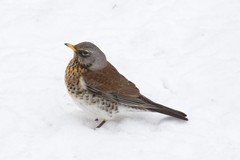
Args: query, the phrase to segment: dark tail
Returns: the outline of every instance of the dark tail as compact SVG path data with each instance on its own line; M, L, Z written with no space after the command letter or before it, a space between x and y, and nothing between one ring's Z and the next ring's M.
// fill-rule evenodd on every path
M156 112L164 114L177 118L188 121L187 117L186 119L187 115L186 114L180 111L169 108L160 104L158 104L154 102L142 95L139 98L144 101L144 102L149 104L149 107L147 104L146 109L153 112Z
M157 105L154 105L154 107L148 109L149 111L156 112L164 114L177 118L188 121L189 120L185 117L188 116L184 113L183 112L172 109L159 104L155 104Z

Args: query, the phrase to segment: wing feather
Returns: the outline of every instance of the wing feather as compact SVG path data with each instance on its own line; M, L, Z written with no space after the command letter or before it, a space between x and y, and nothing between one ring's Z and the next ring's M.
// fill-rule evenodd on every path
M142 110L146 110L165 114L178 118L185 120L187 120L186 115L185 113L169 108L160 104L158 104L150 100L144 96L140 94L139 90L135 85L135 84L128 80L123 76L109 63L108 66L101 70L88 72L84 75L84 77L88 90L89 90L95 94L103 96L106 99L113 102L119 103L123 105Z

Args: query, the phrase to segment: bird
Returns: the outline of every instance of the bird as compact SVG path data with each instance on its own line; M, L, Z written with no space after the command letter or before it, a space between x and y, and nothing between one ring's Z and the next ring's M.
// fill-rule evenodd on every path
M63 43L68 47L72 49L74 53L72 58L66 68L65 73L65 84L68 92L70 96L73 100L82 110L86 112L97 121L100 123L95 128L99 128L107 121L115 118L117 114L123 111L144 111L161 113L170 116L183 120L187 121L187 115L182 112L165 106L152 101L140 93L140 91L133 82L130 81L121 74L118 71L107 59L104 53L94 44L90 42L82 42L75 45L68 43Z

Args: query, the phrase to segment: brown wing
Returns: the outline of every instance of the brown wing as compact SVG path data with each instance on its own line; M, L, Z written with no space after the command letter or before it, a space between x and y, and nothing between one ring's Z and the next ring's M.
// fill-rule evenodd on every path
M187 115L182 112L169 108L160 104L158 104L152 101L140 94L139 90L135 85L135 84L129 81L123 76L109 63L108 66L101 70L88 72L84 74L84 78L88 89L96 94L100 95L111 101L113 101L133 108L145 110L162 113L165 114L178 118L185 120L187 120L186 116Z
M138 88L133 83L129 81L123 76L109 63L108 66L101 70L88 72L85 75L84 73L84 78L87 83L87 86L93 89L106 94L113 94L117 96L137 97L140 95Z
M87 85L88 89L96 94L103 95L106 99L120 103L124 105L130 106L135 108L144 109L145 111L147 104L148 106L151 102L150 100L146 101L140 93L138 88L135 85L135 84L128 80L123 76L109 63L108 66L101 70L89 72L85 74L84 73L84 78Z

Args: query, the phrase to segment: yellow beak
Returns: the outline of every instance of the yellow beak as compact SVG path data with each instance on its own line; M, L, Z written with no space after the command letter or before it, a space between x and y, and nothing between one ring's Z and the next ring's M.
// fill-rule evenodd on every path
M74 52L78 52L77 51L74 46L74 45L68 43L64 43L67 47L71 48Z

